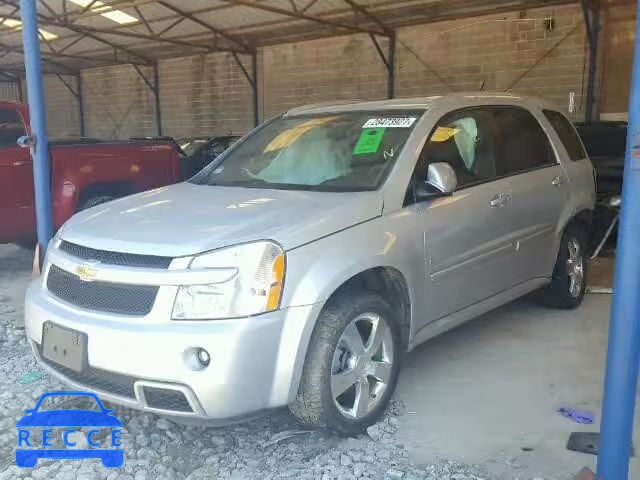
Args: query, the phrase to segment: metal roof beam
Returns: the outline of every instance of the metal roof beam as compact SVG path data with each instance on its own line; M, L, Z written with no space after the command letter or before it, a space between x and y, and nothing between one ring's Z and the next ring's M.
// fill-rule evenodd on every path
M84 34L88 37L107 45L117 50L121 50L132 56L136 57L146 63L152 60L131 50L126 47L117 44L104 39L94 34L96 29L81 27L72 24L63 20L57 20L38 13L38 20L40 24L59 27L66 28L80 34ZM13 1L7 0L0 0L0 3L13 6L14 7L19 7ZM21 17L13 16L5 16L5 18L21 21ZM109 32L101 32L105 34Z
M92 27L88 27L54 19L50 17L39 15L39 24L69 29L79 34L83 34L90 38L127 53L138 58L146 63L152 64L153 60L135 52L126 47L105 39L97 35L98 34L119 36L175 45L178 46L203 49L207 51L231 51L235 49L224 47L213 47L200 43L196 43L175 39L171 39L128 31L113 29L107 29ZM19 17L13 16L6 16L7 19L15 19L19 20ZM6 0L0 0L1 3L14 5ZM247 53L243 51L239 53Z
M283 9L269 5L258 3L248 0L222 0L230 4L244 6L265 11L312 22L318 23L336 28L344 29L355 32L362 33L371 33L381 35L386 35L386 32L359 26L348 23L309 15L302 12Z
M156 33L151 26L147 20L145 16L137 5L133 5L135 6L133 7L143 23L147 29L150 35L154 36L157 34Z
M192 14L174 6L171 4L163 0L159 0L157 3L167 9L205 28L216 35L218 35L227 40L240 46L242 50L249 52L253 50L248 44L248 43L229 34L219 29L200 19Z
M388 36L392 36L394 34L393 30L388 27L376 16L367 10L364 6L360 5L353 0L344 0L354 11L361 14L368 19L380 27L384 33Z
M80 92L75 89L63 78L62 74L56 73L57 78L58 78L73 96L77 99L79 98Z
M63 64L51 59L51 55L44 52L42 52L41 55L42 62L44 62L61 69L68 73L75 73L75 71ZM21 55L25 55L22 49L18 47L14 47L0 42L0 50L3 50L8 53L15 53Z

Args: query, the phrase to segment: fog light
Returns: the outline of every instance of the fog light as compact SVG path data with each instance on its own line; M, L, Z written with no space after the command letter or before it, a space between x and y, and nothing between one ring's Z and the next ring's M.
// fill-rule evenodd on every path
M209 365L210 361L210 357L209 353L204 349L200 348L197 351L197 358L201 365L205 366L205 367Z

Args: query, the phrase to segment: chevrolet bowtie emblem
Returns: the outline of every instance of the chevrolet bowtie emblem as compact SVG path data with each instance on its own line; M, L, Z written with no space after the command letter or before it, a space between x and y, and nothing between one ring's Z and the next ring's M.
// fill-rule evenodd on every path
M94 267L100 262L96 262L88 265L87 263L81 265L76 268L76 273L82 281L92 281L96 277L97 271Z

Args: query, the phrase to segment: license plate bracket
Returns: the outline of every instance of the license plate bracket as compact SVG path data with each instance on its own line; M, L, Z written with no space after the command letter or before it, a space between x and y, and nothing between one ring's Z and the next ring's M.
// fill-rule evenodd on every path
M69 368L77 372L83 371L88 364L87 357L87 334L58 325L50 321L46 321L43 325L42 343L41 354L44 358L64 367Z

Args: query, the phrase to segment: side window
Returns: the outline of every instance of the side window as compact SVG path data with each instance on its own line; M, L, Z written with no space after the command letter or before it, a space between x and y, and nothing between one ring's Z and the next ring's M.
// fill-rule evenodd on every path
M26 135L22 119L17 111L9 109L0 109L0 147L16 146L16 142L19 137Z
M502 155L498 170L498 175L508 175L558 163L549 140L539 123L531 113L521 107L493 107L493 115L496 126L500 134L500 141L502 148Z
M578 134L567 118L559 112L544 110L543 113L549 121L563 144L571 160L574 161L585 159L587 155Z
M496 153L493 130L490 120L483 108L473 108L450 113L441 119L430 135L419 158L418 174L424 178L429 164L439 162L448 163L454 170L456 174L459 188L472 184L488 180L496 176Z

